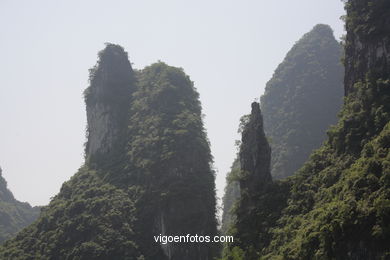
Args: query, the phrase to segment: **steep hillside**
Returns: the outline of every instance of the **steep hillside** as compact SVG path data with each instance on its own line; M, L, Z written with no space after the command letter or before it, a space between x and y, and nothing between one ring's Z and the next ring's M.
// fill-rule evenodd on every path
M251 227L256 226L257 219L256 212L252 209L256 207L258 194L263 194L266 190L268 186L272 184L272 179L270 171L271 150L264 132L263 119L261 113L259 103L252 103L252 108L250 117L243 130L242 135L242 141L239 154L240 166L240 171L238 180L240 189L240 197L239 202L235 211L235 217L233 234L235 238L235 243L249 248L249 245L258 243L255 233L247 232ZM248 256L250 255L248 251Z
M270 144L272 152L271 161L271 175L277 180L291 175L302 166L314 149L319 148L321 144L326 138L326 131L332 124L336 123L338 113L341 107L343 96L342 80L344 71L341 62L341 45L335 40L331 28L326 25L316 25L313 29L302 37L287 54L284 60L275 71L273 76L266 86L265 93L261 98L261 107L264 119L264 129ZM231 213L234 202L239 198L239 186L234 176L240 167L237 158L231 170L227 175L227 184L223 201L222 231L225 232L234 217Z
M240 191L239 178L241 166L240 164L239 153L237 153L236 157L231 167L231 171L227 173L226 178L226 184L222 201L223 210L222 214L221 231L223 234L227 234L228 230L231 225L236 219L235 214L233 214L233 210L237 203L237 201L240 196ZM250 119L250 113L241 117L237 133L241 134L246 126ZM237 148L240 148L242 141L236 141Z
M211 168L212 160L208 141L205 133L201 116L201 107L198 94L188 76L180 69L168 66L163 63L157 63L145 68L138 75L138 91L133 95L134 99L130 112L129 131L130 140L128 150L130 164L134 169L129 177L130 181L138 183L147 189L148 193L143 197L146 207L141 211L142 219L139 224L151 233L143 232L145 243L156 243L149 238L157 234L167 235L178 234L214 235L217 231L214 173ZM215 253L214 245L209 244L171 243L163 246L164 253L171 259L210 259ZM156 228L150 229L151 225Z
M282 192L271 186L268 192L258 195L254 209L257 214L255 224L247 227L238 237L253 236L260 242L256 244L243 244L238 241L227 250L225 259L388 259L390 255L390 121L390 56L388 51L390 47L390 3L386 1L372 1L350 0L346 2L347 17L346 22L347 32L345 58L346 70L345 81L346 99L338 124L329 131L329 138L323 146L312 154L308 162L293 176L284 181L276 181L273 185L283 185L289 188ZM272 205L285 205L276 208ZM281 195L275 200L277 194Z
M226 184L222 201L223 210L222 215L222 223L221 230L223 234L226 234L230 225L234 222L235 218L235 214L233 214L233 208L237 200L240 196L240 187L238 181L236 180L238 175L240 171L240 163L238 158L236 158L231 167L230 171L226 177Z
M211 169L212 160L208 143L201 118L201 108L197 92L189 78L181 69L171 67L163 63L158 63L136 72L132 70L125 51L118 45L108 44L104 50L100 52L97 65L91 70L90 85L85 92L88 127L87 125L86 163L68 182L64 183L59 193L42 212L41 217L32 225L19 234L16 238L6 242L0 249L0 259L162 259L176 260L183 259L211 259L216 252L216 248L209 244L185 243L173 243L161 246L152 236L186 234L211 235L216 234L214 173Z
M27 203L20 202L15 199L11 191L7 188L7 184L6 180L2 177L2 170L0 167L0 243L14 236L17 232L21 230L25 227L33 222L38 216L40 212L40 207L32 207Z
M271 172L274 178L283 178L291 175L302 166L313 150L319 147L326 138L326 130L337 121L337 114L340 110L342 102L343 92L342 84L344 71L341 62L342 47L335 39L332 30L329 26L320 24L316 26L299 40L288 53L282 63L277 67L271 80L267 83L264 94L261 98L261 107L264 117L264 127L272 149Z

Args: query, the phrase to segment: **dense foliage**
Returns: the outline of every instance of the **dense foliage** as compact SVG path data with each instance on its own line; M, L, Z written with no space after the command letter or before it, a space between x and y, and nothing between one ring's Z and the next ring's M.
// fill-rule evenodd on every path
M136 259L140 254L138 246L134 241L134 231L135 211L134 200L128 195L134 191L120 189L103 181L94 171L82 168L71 180L63 184L60 193L54 197L50 204L42 209L42 213L38 221L18 234L15 239L6 242L0 254L2 259L123 259Z
M313 150L320 147L326 136L326 131L330 125L335 123L342 103L343 91L342 83L343 77L343 70L341 62L342 47L335 39L329 26L320 24L315 26L310 32L306 34L296 43L276 70L271 80L267 83L264 94L261 98L261 107L264 117L265 132L270 141L272 149L272 176L278 179L292 175L306 161Z
M160 62L147 67L137 74L139 90L134 93L130 114L129 129L130 142L128 148L129 163L134 167L130 174L129 179L145 187L148 191L144 197L147 209L141 211L142 221L138 224L150 230L151 234L145 233L145 242L153 243L152 236L158 234L203 234L212 235L217 233L214 174L211 167L212 161L209 145L204 129L201 117L201 107L198 94L188 76L180 69L172 67ZM168 247L165 251L172 255L172 259L210 259L217 249L210 245L201 244L197 245L183 243L176 248ZM156 215L161 221L157 230L148 228L154 225Z
M213 235L217 232L214 178L211 153L201 117L201 107L198 94L189 78L181 69L172 67L160 62L147 67L141 71L133 71L122 47L109 43L100 54L98 64L91 71L90 86L85 92L88 122L86 152L86 163L70 181L64 183L59 194L44 208L40 217L36 222L0 247L0 259L173 259L210 259L216 254L217 248L209 244L180 243L163 247L154 241L153 236L186 234Z
M40 207L32 207L27 203L20 202L15 199L11 191L7 188L7 184L6 180L2 177L2 170L0 167L0 243L12 237L16 233L25 227L33 222L38 216L40 211Z
M285 185L289 188L285 192L271 186L269 191L258 198L255 209L258 213L256 225L248 226L246 232L261 241L250 249L240 245L230 247L225 256L227 259L390 259L390 72L387 67L390 58L379 51L374 57L370 55L371 50L380 44L383 48L389 48L390 42L388 34L389 24L382 21L389 21L390 7L387 1L369 1L351 0L346 3L347 16L346 69L345 88L348 94L337 125L328 132L329 138L322 147L313 153L308 161L295 175L283 181L276 181L274 185ZM368 32L376 32L374 37L366 37Z
M235 214L233 213L233 209L237 200L240 195L240 188L239 184L237 180L239 175L240 169L240 163L237 157L232 164L230 172L227 173L226 180L226 184L223 198L222 202L223 206L222 219L222 224L221 229L222 233L226 234L230 225L234 222L235 218Z
M332 123L336 122L336 115L341 106L343 93L342 80L343 69L341 63L341 46L334 38L331 28L326 25L316 25L313 30L302 37L289 52L284 60L277 68L272 78L267 84L265 93L261 98L261 102L265 131L272 148L271 173L277 179L292 175L308 159L309 155L314 149L319 147L326 137L326 131ZM222 229L225 233L233 217L232 210L234 203L239 197L239 186L235 177L240 167L238 160L235 160L231 171L227 175L227 184L223 201ZM241 132L248 116L243 116L240 123L239 132Z

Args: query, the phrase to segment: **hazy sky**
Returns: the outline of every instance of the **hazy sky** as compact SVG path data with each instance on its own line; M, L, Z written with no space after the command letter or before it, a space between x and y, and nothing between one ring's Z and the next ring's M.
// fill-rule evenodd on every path
M207 131L211 142L217 176L218 197L222 196L225 176L235 156L234 142L238 138L237 129L240 116L250 112L250 103L262 94L266 83L293 44L317 23L327 23L334 29L337 40L343 33L343 24L339 18L344 13L342 1L338 0L280 0L276 1L256 0L202 0L186 1L180 0L74 1L40 1L0 0L0 164L9 187L17 199L36 205L48 204L50 198L58 192L62 183L70 178L83 163L83 145L85 141L86 116L82 92L88 85L88 70L96 63L98 51L104 48L104 42L118 43L125 48L134 67L140 69L160 59L172 66L182 67L191 78L200 94Z

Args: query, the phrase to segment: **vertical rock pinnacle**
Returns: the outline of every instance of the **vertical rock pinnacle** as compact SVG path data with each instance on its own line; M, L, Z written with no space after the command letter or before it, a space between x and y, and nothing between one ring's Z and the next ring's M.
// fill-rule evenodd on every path
M263 186L272 181L270 170L271 150L265 135L263 127L263 120L260 108L259 103L253 102L249 121L245 127L242 136L242 144L240 150L240 158L241 168L243 175L240 181L240 187L246 189L250 192L255 192L262 188Z
M88 138L86 146L86 157L88 161L93 163L100 162L110 154L119 148L117 142L126 130L126 125L131 96L134 88L133 72L126 53L121 46L111 44L107 44L106 48L99 53L99 60L96 66L90 70L90 85L85 92L85 97L88 127L87 132Z

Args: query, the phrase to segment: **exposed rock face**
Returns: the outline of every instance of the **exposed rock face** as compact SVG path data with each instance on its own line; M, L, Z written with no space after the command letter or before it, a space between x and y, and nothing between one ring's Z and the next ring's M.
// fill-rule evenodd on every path
M189 207L193 202L193 198L184 198L181 200L171 201L169 205L162 209L157 217L155 233L165 236L180 235L185 237L188 233L192 236L198 235L199 236L214 236L215 232L211 233L206 222L203 229L199 229L200 225L199 220L201 219L196 220L192 219L195 215L200 215L198 209ZM162 244L161 246L168 260L179 260L183 259L190 260L211 260L215 253L211 251L211 246L206 243L167 243L166 245ZM185 226L191 222L195 224L192 226Z
M240 150L240 158L241 170L244 177L240 179L240 184L241 190L248 190L249 193L259 192L265 185L273 181L270 172L271 149L264 133L263 124L263 119L261 113L259 104L255 102L252 105L252 109L249 121L245 127L242 136L242 142Z
M389 121L390 101L390 88L388 87L390 78L390 2L383 0L373 1L351 0L346 3L345 8L347 12L346 26L347 32L345 47L345 90L346 100L344 108L348 111L349 115L344 117L342 130L330 135L330 140L333 144L337 144L337 149L341 152L347 152L359 157L362 148L367 141L378 134Z
M111 149L113 145L115 139L118 135L119 128L115 124L115 120L112 116L110 107L102 104L95 104L95 107L89 107L87 111L88 117L89 126L88 149L87 153L92 156L98 151L102 153L108 153Z
M390 2L382 0L375 1L357 0L350 0L345 2L347 11L346 65L346 94L344 106L339 115L339 123L328 131L329 138L320 149L316 150L300 170L293 176L284 180L273 181L274 187L256 199L259 203L252 210L257 223L249 222L245 214L237 215L237 224L241 241L236 248L232 248L228 259L234 259L234 255L244 256L238 259L345 259L366 260L388 259L390 255L390 214L389 194L390 188L390 74L387 51L389 47L389 32ZM279 208L273 208L274 205L284 205ZM250 239L260 241L251 244ZM278 200L277 194L282 194Z
M251 106L251 115L243 117L241 124L243 128L242 135L242 141L239 154L227 176L227 185L225 189L225 194L223 200L222 232L226 233L230 225L234 223L238 215L241 220L252 221L255 219L250 210L256 203L256 198L265 191L266 186L272 183L272 177L270 171L271 153L271 149L264 132L263 119L259 104L254 101ZM237 212L232 212L233 204L237 201L239 202ZM245 221L241 222L242 225Z
M257 227L258 213L256 207L260 197L267 192L268 187L273 185L270 169L271 153L270 147L264 133L262 117L259 104L255 102L252 105L252 110L248 121L244 127L242 134L242 142L239 155L241 168L239 179L240 191L240 198L235 212L236 218L233 233L235 240L233 247L237 246L241 248L249 248L257 246L260 242L255 232L248 232L249 229ZM253 252L248 252L245 259L255 259L257 258Z
M264 130L271 147L271 174L274 179L281 179L294 174L309 157L310 153L315 149L320 147L321 143L326 140L326 132L331 125L337 122L337 114L342 106L343 90L342 84L344 71L341 63L342 47L334 38L332 29L328 25L318 24L311 31L307 33L295 44L275 71L273 76L267 84L260 103L264 122ZM240 168L240 164L235 162L230 172L227 176L227 184L223 201L222 231L226 232L227 228L235 217L231 213L231 209L234 203L239 197L239 182L231 180L236 170Z
M345 61L346 74L345 79L345 95L348 95L355 83L359 81L365 80L367 72L374 77L379 78L386 78L390 70L390 17L387 12L390 8L390 2L385 0L376 0L374 5L371 1L354 0L348 2L346 6L348 17L346 24L347 33L345 53L348 58Z
M125 134L126 129L127 117L130 104L131 95L134 90L134 82L133 71L126 52L119 45L108 44L105 49L99 53L99 60L97 65L91 70L90 85L85 91L85 95L88 129L88 140L86 146L86 158L92 163L96 163L109 157L108 155L114 150L118 148L116 142L120 136Z
M98 64L91 71L90 85L85 92L88 124L88 140L86 146L86 162L76 175L63 185L59 194L55 196L36 222L23 231L19 236L0 247L0 259L107 259L210 260L217 255L218 243L170 243L162 245L154 240L154 236L199 235L216 236L217 232L215 189L215 180L210 149L201 116L201 107L199 96L190 79L182 69L169 66L161 62L152 65L141 71L137 71L135 81L127 55L121 46L110 44L99 54Z

